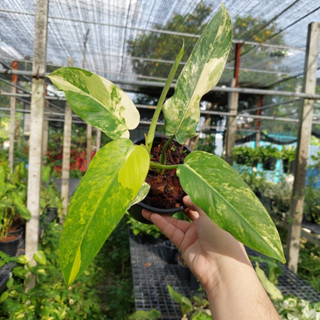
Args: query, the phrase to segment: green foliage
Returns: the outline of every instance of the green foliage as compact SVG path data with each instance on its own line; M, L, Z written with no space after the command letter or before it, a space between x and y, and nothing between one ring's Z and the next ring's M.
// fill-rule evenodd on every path
M26 220L30 219L31 215L29 211L26 206L26 197L27 195L25 178L27 173L23 162L16 166L14 171L12 174L6 162L2 162L4 163L0 163L0 239L5 238L9 229L15 220L22 218Z
M100 269L93 263L70 288L65 286L61 272L59 271L57 249L62 226L54 223L49 225L40 244L41 250L34 256L39 265L33 267L28 263L28 259L24 256L9 258L12 261L17 262L7 283L7 290L2 293L1 298L0 319L14 320L23 318L32 320L39 319L104 319L100 309L100 302L96 286L99 280L95 275ZM26 293L24 289L24 281L28 272L34 274L37 280L35 288L31 289ZM9 259L2 254L2 259Z
M262 146L258 148L257 147L258 156L261 162L264 162L271 158L281 159L281 151L275 147L271 145L265 146L267 147Z
M51 167L49 166L42 166L42 181L40 193L40 202L41 214L43 214L47 209L52 208L56 209L57 211L58 216L62 216L63 207L63 203L62 205L63 200L60 195L60 191L52 180L53 176L53 171Z
M128 41L128 53L133 57L143 57L157 59L167 60L171 61L172 59L180 49L181 41L181 37L154 33L140 33L136 39ZM212 10L212 9L203 2L199 2L196 6L193 12L183 15L177 14L164 26L154 26L156 28L174 31L178 30L184 32L194 34L200 34L207 24L205 22ZM133 69L137 74L156 77L166 78L169 73L171 65L170 63L146 62L137 59L133 61ZM185 53L185 57L189 57L197 39L186 39Z
M155 320L159 318L157 317L161 316L161 313L157 310L155 309L153 309L149 311L145 311L141 310L142 311L137 311L129 317L129 320Z
M144 235L152 236L155 239L157 239L162 235L158 228L155 225L151 224L145 224L140 222L135 219L130 215L128 215L128 223L130 226L130 228L135 236Z
M243 165L252 166L256 165L260 158L259 157L259 153L257 149L256 148L252 148L248 146L239 146L241 147L236 147L232 149L232 153L233 159L236 163Z
M315 188L312 183L306 185L305 190L304 211L305 216L308 221L320 224L320 189ZM309 180L314 180L315 178L313 177Z
M170 295L173 300L180 305L181 312L183 316L182 319L199 320L208 320L212 319L208 300L201 296L195 296L190 299L177 292L169 285L167 287Z
M293 146L289 146L287 149L286 146L283 146L282 150L281 151L281 158L284 160L288 160L289 162L289 163L295 160L296 154L296 148Z
M127 129L134 128L138 121L135 106L121 90L107 80L87 71L76 68L63 68L55 71L49 77L57 87L64 90L68 101L73 110L87 122L98 127L114 140L103 147L94 157L71 202L61 238L60 247L60 262L66 281L69 285L89 264L125 213L140 195L139 190L143 186L144 180L150 167L156 170L176 169L182 186L196 204L208 213L215 222L247 245L284 261L282 249L276 229L264 208L234 170L227 165L222 159L201 151L196 151L188 155L185 163L168 166L164 163L150 161L151 156L150 152L153 140L154 126L162 109L164 113L166 133L171 135L168 140L175 138L181 144L194 135L199 119L199 104L201 97L216 85L222 73L231 44L231 20L227 11L224 5L209 23L197 42L177 81L174 95L163 104L164 96L175 71L171 72L158 102L144 146L134 146L129 139L121 138L130 136ZM223 218L213 215L212 208L219 209L214 203L220 203L224 206ZM244 226L242 228L237 227L235 220ZM179 61L181 51L175 64Z
M129 241L128 232L127 217L125 216L118 225L107 241L94 261L97 265L101 266L97 288L100 291L101 307L106 320L123 320L128 319L128 316L134 312L134 303L132 277L130 259Z
M300 246L299 260L298 269L298 274L310 283L314 288L320 292L320 250L319 246L318 246L306 241L301 241Z
M206 134L204 138L199 138L196 145L194 149L197 150L201 150L210 153L214 154L215 148L215 135L213 134Z
M320 303L312 303L308 301L295 297L287 297L281 300L274 302L274 304L282 320L288 320L295 319L304 320L312 320L319 319L320 315Z

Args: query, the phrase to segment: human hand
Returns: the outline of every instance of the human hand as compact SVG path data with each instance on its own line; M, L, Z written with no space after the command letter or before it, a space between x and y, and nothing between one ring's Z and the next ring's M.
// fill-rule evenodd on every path
M188 195L183 200L187 208L185 212L192 222L182 220L178 220L172 217L158 214L145 210L142 213L145 218L151 221L172 241L182 254L184 260L190 269L199 280L204 287L215 287L219 281L219 278L222 276L221 271L227 267L228 271L234 262L246 264L251 267L251 265L243 246L227 232L218 227L203 211L192 202Z

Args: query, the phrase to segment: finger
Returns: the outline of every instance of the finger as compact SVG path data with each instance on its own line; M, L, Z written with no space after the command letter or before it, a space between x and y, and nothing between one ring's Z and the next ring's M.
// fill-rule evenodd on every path
M146 219L150 221L151 221L151 216L152 212L148 210L144 209L142 211L142 216Z
M154 213L152 213L150 217L151 220L160 230L172 243L174 243L177 248L180 248L180 246L184 238L185 232L178 228L177 226L170 222L171 218L172 220L173 218L166 216L162 216L158 214Z
M200 215L198 216L205 215L206 215L202 209L201 209L192 202L189 196L185 196L183 199L183 202L187 208L188 209L193 210L191 211L195 211Z
M167 222L172 224L183 232L186 232L190 226L190 224L188 221L182 220L177 219L167 215L161 215ZM149 211L145 209L143 209L142 212L143 217L150 221L152 221L151 217L154 213Z
M197 220L199 217L199 213L196 211L194 211L188 208L187 207L184 211L185 214L193 221Z

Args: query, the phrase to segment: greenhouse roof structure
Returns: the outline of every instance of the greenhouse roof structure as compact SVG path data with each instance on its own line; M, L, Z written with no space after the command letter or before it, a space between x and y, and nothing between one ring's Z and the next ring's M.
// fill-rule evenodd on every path
M162 83L184 40L186 50L184 61L208 21L220 9L220 1L214 0L195 1L191 0L79 0L70 1L64 0L50 0L47 47L47 63L55 67L66 66L68 57L74 58L74 67L84 67L117 83L145 86ZM235 49L237 43L242 43L239 83L241 87L271 88L281 80L303 75L305 51L309 22L320 22L320 7L318 1L310 0L258 1L235 1L227 0L223 2L229 12L233 23L233 45L226 68L219 85L229 85L233 76ZM9 68L13 60L19 60L19 69L30 68L28 61L32 63L36 0L2 0L0 6L0 60L3 68Z

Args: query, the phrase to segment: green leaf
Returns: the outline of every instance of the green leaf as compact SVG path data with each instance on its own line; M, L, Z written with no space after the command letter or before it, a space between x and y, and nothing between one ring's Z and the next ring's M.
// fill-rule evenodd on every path
M188 298L177 292L169 285L167 285L168 290L170 295L174 301L180 304L181 306L184 305L190 308L191 310L193 307L193 306L191 302Z
M46 258L45 253L41 250L39 250L35 253L34 253L33 257L37 263L38 262L41 265L46 265Z
M237 172L232 167L219 157L202 151L195 151L186 156L184 164L178 166L177 172L182 186L194 203L207 213L208 215L218 226L232 234L234 237L245 245L266 255L280 260L285 263L285 260L279 235L275 226L269 215L259 200Z
M64 91L69 104L73 111L85 121L90 124L98 128L112 139L117 139L121 137L129 138L129 129L135 129L139 123L140 119L139 113L132 101L123 91L114 84L106 79L88 71L77 68L68 67L56 70L48 76L55 86L60 90Z
M156 320L159 316L160 318L161 314L158 310L154 309L147 311L141 310L137 311L133 314L130 317L129 315L129 320Z
M281 300L283 300L283 296L281 292L267 277L264 271L259 267L259 263L257 261L256 264L255 270L258 277L261 283L266 291L269 295L272 301Z
M197 42L192 52L177 81L174 95L166 101L163 108L165 120L165 128L167 136L175 135L176 140L182 144L189 138L195 135L200 114L199 105L200 100L204 94L211 90L218 83L224 68L230 49L232 37L232 27L230 17L223 4L221 8L208 25Z
M27 207L26 206L23 202L22 198L16 193L14 192L12 192L12 197L14 205L16 206L19 212L19 213L23 219L28 220L31 218L31 214Z
M17 262L21 264L28 264L29 260L28 262L28 257L25 255L21 255L17 257Z
M8 291L5 291L1 294L0 299L0 303L3 303L8 297L9 296Z
M7 282L7 284L6 284L8 289L10 289L14 283L14 278L11 276Z
M144 182L143 183L139 191L135 197L130 203L127 209L127 210L132 206L142 201L147 195L149 191L151 186L148 183Z
M144 147L134 145L129 139L119 139L109 143L99 150L91 162L88 171L82 179L71 201L68 213L65 222L60 242L60 263L65 280L68 285L72 283L78 274L82 272L94 258L104 243L121 219L127 208L140 189L148 172L150 159L148 153Z

